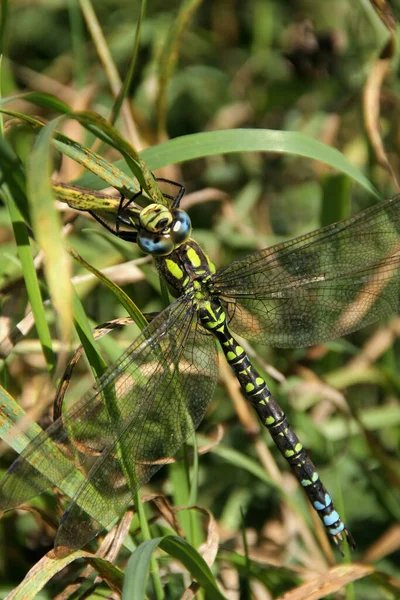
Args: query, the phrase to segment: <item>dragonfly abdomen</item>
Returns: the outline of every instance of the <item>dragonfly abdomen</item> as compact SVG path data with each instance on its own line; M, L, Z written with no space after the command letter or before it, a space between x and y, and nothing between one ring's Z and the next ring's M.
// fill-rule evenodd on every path
M355 545L351 535L348 531L335 508L330 497L319 476L314 465L308 456L296 434L289 424L284 412L271 394L265 381L253 366L245 350L235 340L229 329L225 312L218 300L213 300L206 303L198 312L203 326L210 331L218 338L226 358L234 372L239 382L244 395L251 403L255 409L263 425L268 429L271 436L281 453L287 461L296 477L304 489L313 507L321 519L326 529L339 547L345 533L351 547Z

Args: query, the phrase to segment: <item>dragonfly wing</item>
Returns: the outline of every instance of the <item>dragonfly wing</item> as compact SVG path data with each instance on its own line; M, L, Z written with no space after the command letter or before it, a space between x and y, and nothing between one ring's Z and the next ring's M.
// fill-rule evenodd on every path
M188 299L180 298L156 317L143 331L136 340L106 372L84 398L30 444L5 477L0 488L0 509L4 510L15 506L48 487L42 480L50 467L47 451L49 440L56 442L59 453L56 467L63 483L70 481L77 464L82 468L82 477L74 478L73 489L74 497L61 521L56 543L72 547L81 547L118 517L132 500L132 494L156 472L177 450L198 426L203 417L216 385L218 368L216 344L213 337L204 333L198 324L195 311Z
M354 216L311 233L257 252L233 263L213 277L215 290L225 303L232 329L253 341L266 342L277 347L303 347L341 336L373 322L399 309L400 287L399 273L400 263L400 195L374 206Z

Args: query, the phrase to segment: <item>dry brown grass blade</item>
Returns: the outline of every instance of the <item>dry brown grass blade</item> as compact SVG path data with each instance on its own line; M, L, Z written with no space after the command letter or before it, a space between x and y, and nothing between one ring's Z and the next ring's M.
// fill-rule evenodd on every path
M331 569L325 573L290 591L279 597L277 600L319 600L330 594L338 591L348 584L352 582L372 574L376 571L372 566L354 563L354 564L338 566Z
M349 363L349 368L358 368L376 363L381 356L394 344L396 338L400 336L400 319L396 316L390 320L389 324L385 327L379 327L364 344L360 353L355 356Z
M123 85L114 61L112 57L92 3L90 0L80 0L80 7L98 55L108 79L113 94L116 99ZM122 107L122 115L124 120L125 132L125 136L135 147L140 148L141 144L140 137L136 128L130 107L129 102L125 101Z
M365 125L368 136L379 164L389 172L394 186L399 189L398 182L385 150L381 134L379 118L380 116L380 96L383 82L390 68L391 62L395 54L396 34L396 22L389 5L385 0L371 0L371 2L382 21L388 29L390 36L389 40L381 52L380 56L375 62L370 70L364 87L363 100L363 112Z
M142 502L149 502L153 504L157 511L168 524L180 537L184 538L185 535L179 522L176 517L177 509L171 505L167 498L162 494L149 494L142 497Z
M390 554L400 549L400 523L395 523L377 540L370 546L363 556L363 560L368 563L377 561Z

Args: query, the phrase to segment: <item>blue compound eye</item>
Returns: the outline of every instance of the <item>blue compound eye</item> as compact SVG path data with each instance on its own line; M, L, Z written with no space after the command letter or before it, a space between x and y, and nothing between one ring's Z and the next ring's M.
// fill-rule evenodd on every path
M174 249L175 245L169 234L163 234L163 235L151 233L141 228L138 233L137 239L137 243L139 246L145 253L158 256L169 255Z
M175 245L179 245L186 241L189 237L191 233L191 223L190 219L188 215L184 210L177 209L172 211L173 221L170 230L171 237Z

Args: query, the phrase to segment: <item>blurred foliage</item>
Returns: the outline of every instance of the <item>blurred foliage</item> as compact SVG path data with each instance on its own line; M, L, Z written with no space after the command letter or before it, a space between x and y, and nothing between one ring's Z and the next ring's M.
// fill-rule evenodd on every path
M368 0L204 0L194 13L181 38L176 66L167 86L166 132L169 138L202 131L246 127L299 131L339 149L387 198L398 191L391 173L378 162L364 123L363 96L367 80L388 41L389 33ZM321 347L293 351L254 347L255 360L320 471L358 545L353 560L371 562L382 573L395 576L400 564L399 501L400 346L397 317ZM249 581L254 598L275 598L304 581L322 574L337 558L317 536L304 497L264 433L254 436L255 420L242 416L245 426L239 424L229 393L229 375L222 371L221 382L200 432L210 435L218 422L226 425L222 441L200 459L197 504L212 512L221 541L213 572L228 598L245 598ZM184 182L195 236L219 267L244 254L321 226L362 209L376 201L364 189L320 163L302 157L254 153L207 157L157 171L157 175ZM2 3L3 34L2 97L29 90L53 94L77 110L92 109L108 119L114 103L109 80L80 8L87 3L76 0L16 0ZM124 111L115 124L138 150L158 143L157 102L158 80L168 34L182 6L177 0L154 0L148 3L141 30L139 50L128 97L136 138L129 137ZM153 268L136 247L118 243L82 214L62 209L68 243L98 270L134 259L139 263L110 273L146 315L162 309L158 280ZM5 597L52 545L54 530L35 513L11 511L0 522L0 597ZM35 328L15 346L2 364L1 383L43 427L50 423L49 405L55 394L55 382L49 378ZM6 338L30 309L6 204L0 204L0 268L1 338ZM129 67L140 6L127 0L98 0L93 4L98 21L122 81ZM397 52L393 54L380 95L380 123L384 147L394 173L400 173L399 62ZM117 298L79 265L74 263L74 285L92 325L127 315ZM339 596L327 593L324 597L372 600L399 598L400 592L382 575L358 580ZM182 503L187 480L178 463L160 471L148 487ZM6 141L25 165L36 136L30 127L9 120L5 126ZM165 598L179 598L190 580L167 555L159 553ZM104 338L98 344L111 363L138 333L132 326ZM51 153L59 181L79 182L85 171L55 150ZM205 522L182 515L179 519L187 538L196 545L204 540ZM40 598L54 598L78 572L72 565L47 585ZM59 126L64 134L90 147L95 137L71 120ZM15 99L10 108L47 120L57 116L51 111ZM78 367L68 397L78 398L92 381L85 368ZM57 318L48 302L44 307L55 351L70 350L58 341ZM261 468L259 444L271 450L283 473L277 477L268 457L269 475ZM60 499L50 495L34 502L55 519ZM95 142L95 150L112 163L120 157L115 150ZM153 537L172 532L166 521L157 520L150 527ZM2 444L1 474L16 456ZM121 551L116 564L124 570L129 553ZM400 17L400 0L391 0L394 18ZM41 267L38 275L44 299L48 297ZM246 536L249 557L244 557L242 529ZM37 244L31 239L32 253L40 263ZM271 364L285 379L271 377ZM97 591L107 596L105 583ZM157 597L149 587L148 598Z

